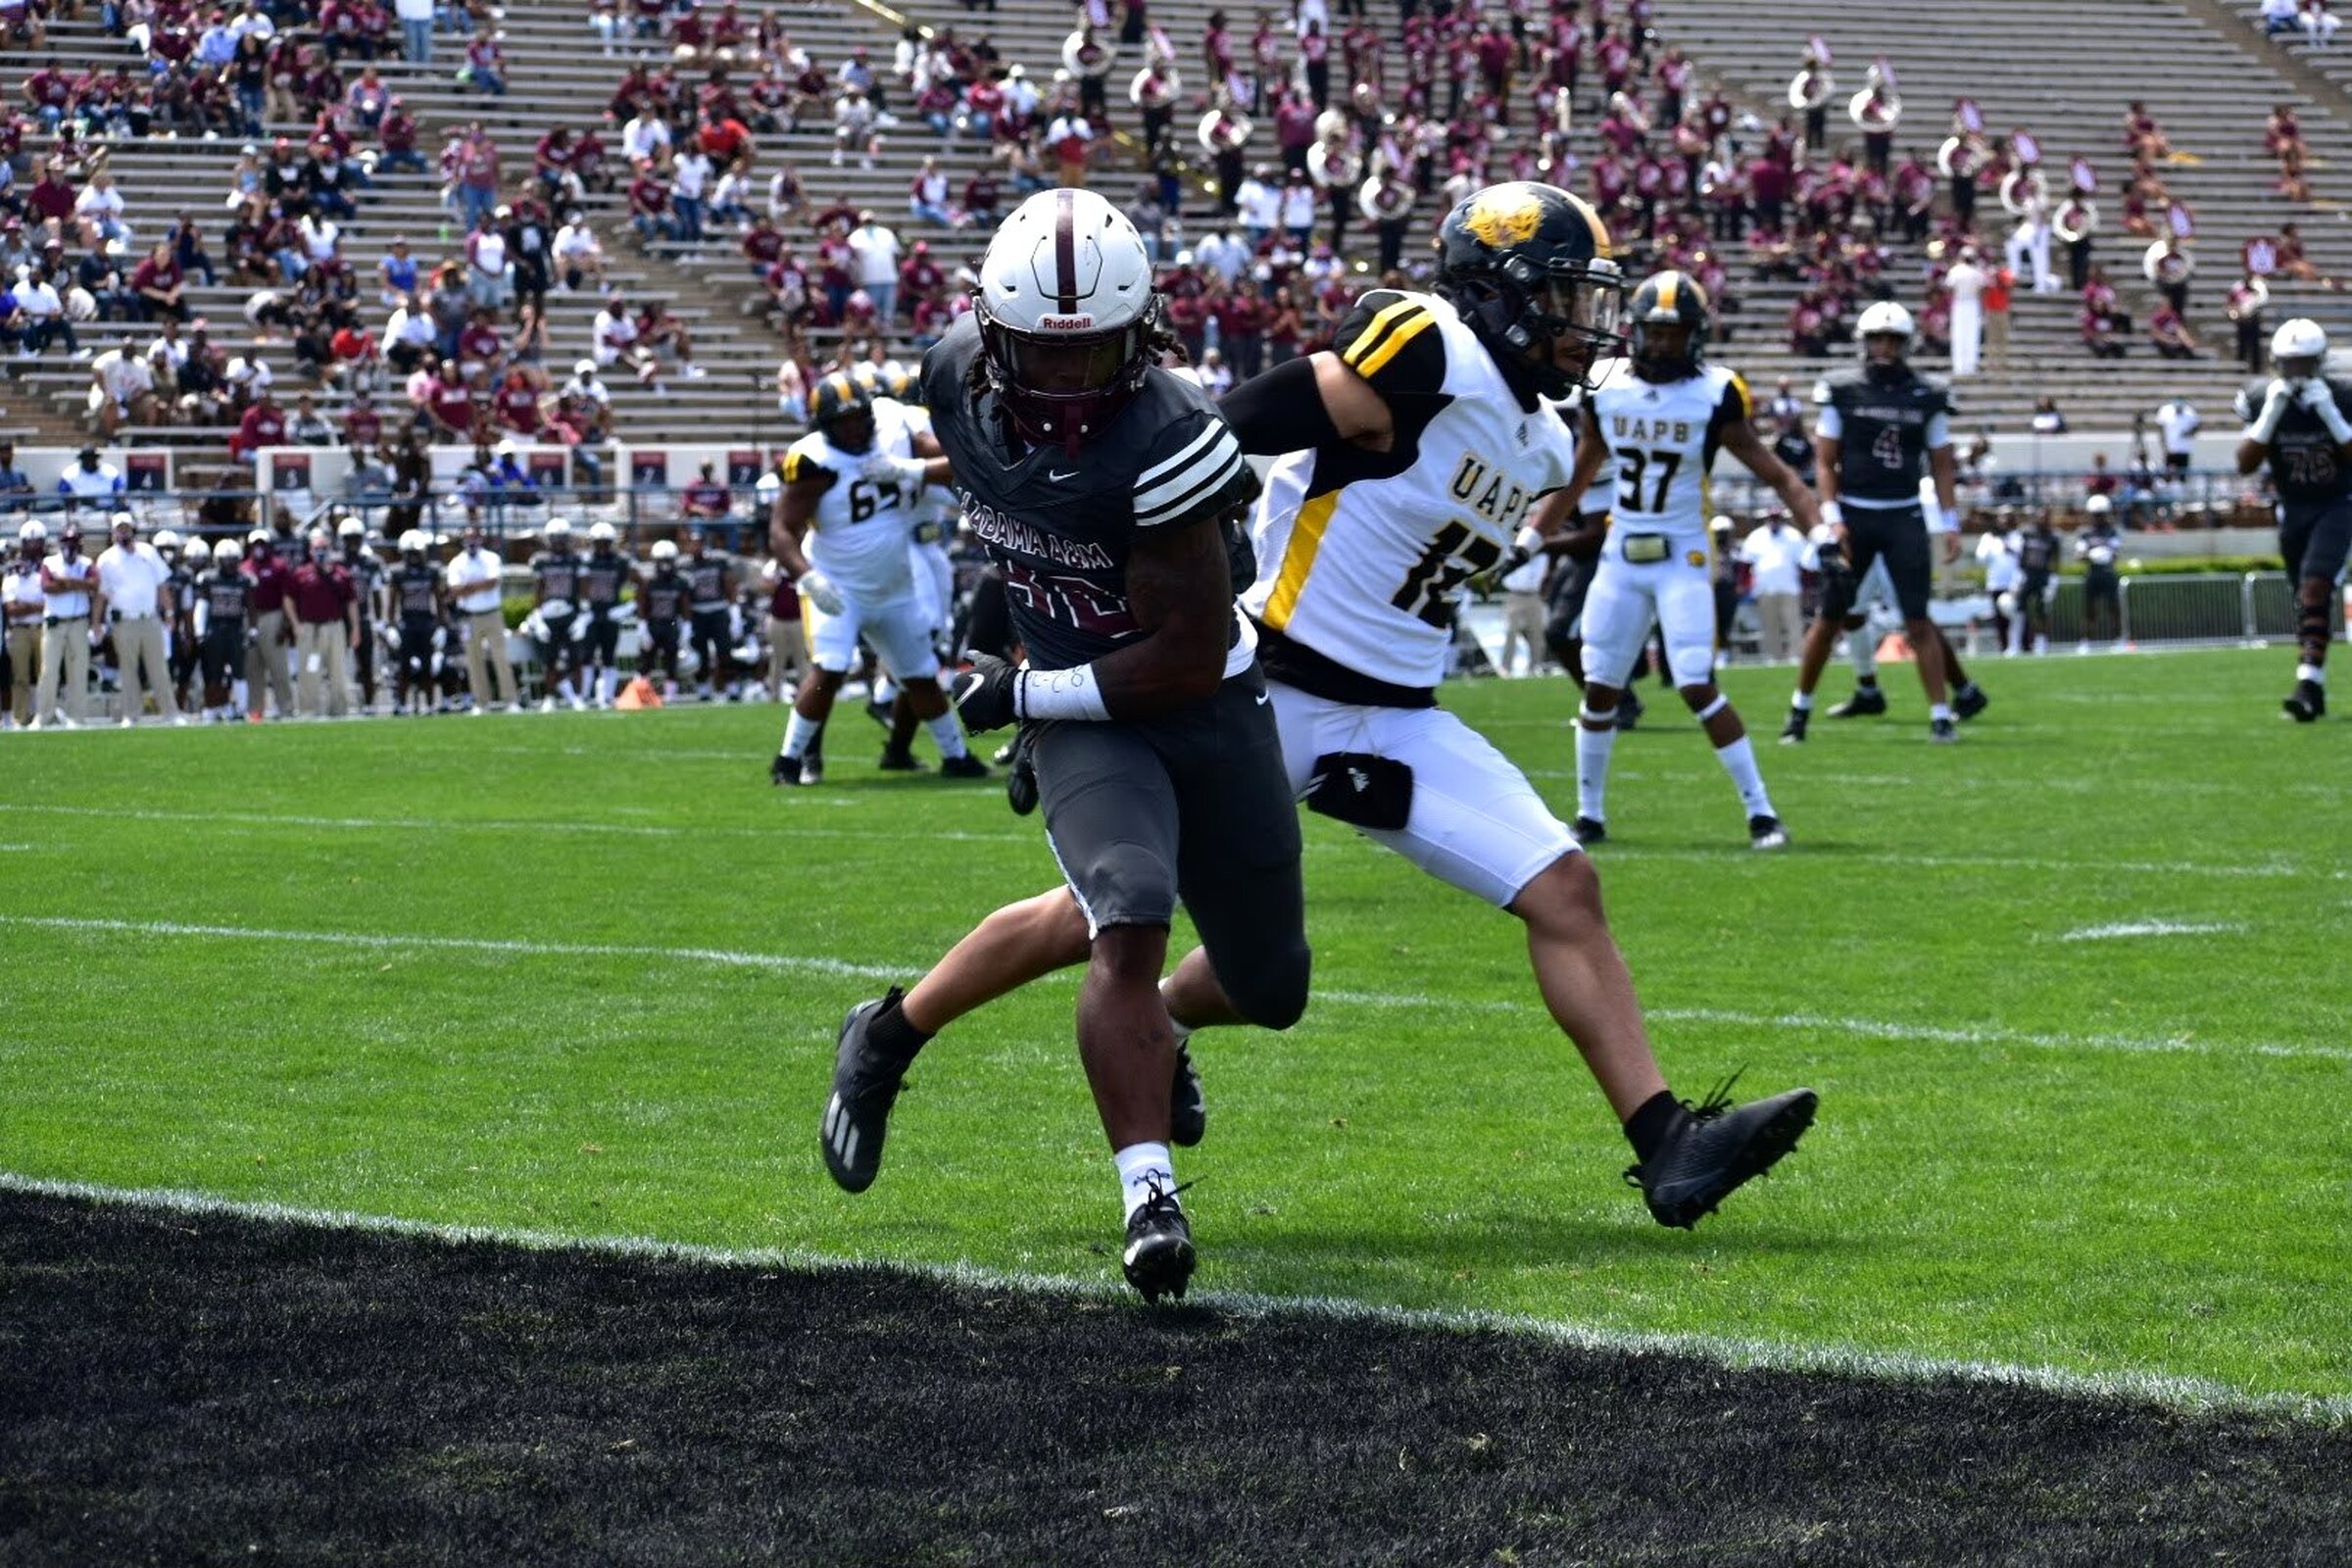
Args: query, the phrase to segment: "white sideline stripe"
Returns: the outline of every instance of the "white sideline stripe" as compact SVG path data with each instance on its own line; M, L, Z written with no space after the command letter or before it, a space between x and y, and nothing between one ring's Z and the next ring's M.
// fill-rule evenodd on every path
M905 831L826 828L780 822L771 826L702 824L691 827L612 822L585 822L549 819L468 819L399 817L336 817L283 813L123 809L40 803L0 803L0 810L139 821L318 827L335 829L430 831L474 830L503 832L673 838L719 836L773 838L783 836L905 841ZM925 829L924 839L964 842L1027 842L1031 835L1015 832L983 832ZM845 799L821 804L853 804Z
M1336 1298L1278 1296L1251 1292L1202 1291L1188 1299L1257 1319L1296 1316L1419 1329L1496 1332L1585 1350L1637 1355L1679 1355L1738 1368L1835 1374L1901 1384L1944 1380L2021 1388L2065 1396L2146 1402L2185 1410L2270 1413L2331 1427L2352 1423L2352 1396L2266 1395L2209 1379L2154 1373L2086 1373L2052 1367L1720 1336L1613 1330L1515 1313L1455 1309L1409 1309ZM730 1249L627 1236L580 1237L531 1229L455 1225L258 1200L231 1200L184 1190L123 1187L37 1178L0 1171L0 1191L122 1204L142 1208L456 1243L491 1243L541 1251L568 1251L738 1268L842 1271L879 1269L945 1285L1028 1294L1069 1294L1127 1300L1129 1292L1101 1278L1002 1271L965 1264L926 1264L874 1255L835 1255L789 1249Z
M2243 922L2180 922L2158 919L2152 920L2094 925L2072 929L2060 935L2056 940L2065 943L2148 937L2238 933L2248 929Z
M344 946L370 949L437 949L555 956L629 957L875 979L900 979L922 966L862 963L823 956L770 955L735 950L606 944L572 944L417 934L289 930L215 924L0 913L0 928L8 927ZM2046 1050L2156 1054L2217 1054L2352 1060L2352 1048L2273 1043L2241 1044L2184 1036L2159 1037L2034 1032L1992 1026L1953 1027L1904 1021L1700 1007L1659 1006L1644 1009L1648 1019L1800 1032L1829 1033L1861 1039L1975 1046L2005 1045ZM1309 1003L1485 1014L1519 1013L1542 1017L1540 1002L1496 999L1434 999L1426 995L1318 988Z
M249 941L329 945L373 949L433 949L540 956L661 958L726 966L882 979L902 977L905 969L823 957L777 956L705 948L671 948L616 944L574 944L411 934L283 930L212 924L0 914L0 926L169 936L203 936Z

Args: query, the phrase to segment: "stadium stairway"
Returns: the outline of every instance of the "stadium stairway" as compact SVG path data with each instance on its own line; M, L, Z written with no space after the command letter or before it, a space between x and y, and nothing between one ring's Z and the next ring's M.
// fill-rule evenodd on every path
M2352 168L2352 132L2335 105L2300 90L2187 4L2138 0L2016 0L1995 9L1957 0L1816 0L1800 28L1787 14L1728 0L1661 0L1657 25L1706 69L1779 116L1807 36L1821 32L1838 57L1832 135L1851 130L1843 107L1873 57L1888 57L1906 104L1902 148L1929 159L1949 130L1952 102L1966 95L1981 105L1989 134L2032 129L2058 183L2073 156L2090 157L2101 176L2103 217L2095 253L2140 321L2153 298L2139 272L2145 242L2123 234L2118 216L2121 183L2130 169L2121 134L2127 103L2143 100L2180 155L2158 173L2195 216L2199 266L2191 295L2190 322L2214 356L2194 362L2161 361L2139 340L2123 362L2094 361L2079 345L2076 296L2019 294L2008 367L1964 384L1968 414L2018 429L2036 395L2054 396L2077 429L2118 429L2171 396L2185 394L2212 414L2226 407L2240 375L2221 307L2245 239L2299 220L2309 241L2328 247L2344 216L2334 203L2292 203L2275 194L2276 167L2261 145L2265 118L2277 102L2294 103L2318 156L2334 168ZM2008 226L1995 202L1980 197L1980 229L1997 242ZM1775 373L1775 357L1765 352L1751 361L1758 374Z

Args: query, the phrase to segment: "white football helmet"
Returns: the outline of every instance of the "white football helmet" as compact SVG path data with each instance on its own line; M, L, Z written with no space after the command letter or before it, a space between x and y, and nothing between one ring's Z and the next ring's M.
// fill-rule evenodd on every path
M399 540L399 548L404 555L423 555L429 548L429 536L419 529L409 529L402 533Z
M40 520L32 519L23 523L19 529L18 538L23 545L43 545L47 543L49 536L46 526Z
M568 519L561 516L554 516L547 521L543 530L543 539L552 548L558 547L568 548L571 536L571 525Z
M159 529L153 537L151 543L159 554L168 555L179 551L182 543L180 536L174 531L170 529Z
M185 562L192 564L207 564L211 561L213 553L211 546L200 534L189 538L182 547L182 555Z
M2272 358L2280 375L2290 379L2318 373L2328 349L2328 338L2324 328L2316 321L2304 317L2284 321L2273 334L2270 347ZM2298 362L2304 367L2299 369L2289 369L2289 362Z
M609 521L598 521L591 526L588 532L589 541L593 545L607 545L614 543L617 539L616 529Z
M678 547L674 541L665 539L655 542L651 547L649 553L650 558L655 564L675 563L678 558Z
M988 383L1023 436L1040 445L1060 444L1074 456L1083 440L1099 435L1141 388L1155 355L1152 346L1161 316L1149 254L1133 222L1104 197L1086 189L1063 188L1033 194L1002 224L983 257L974 303Z
M1866 308L1857 320L1854 332L1857 341L1865 341L1872 336L1888 335L1899 337L1907 350L1916 329L1911 314L1895 301L1879 301Z
M242 560L243 550L233 537L221 541L213 549L213 561L217 568L227 569L235 567Z

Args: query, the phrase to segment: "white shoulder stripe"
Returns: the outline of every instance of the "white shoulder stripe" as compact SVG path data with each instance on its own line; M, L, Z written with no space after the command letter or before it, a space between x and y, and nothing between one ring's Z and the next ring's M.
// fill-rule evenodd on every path
M1205 499L1228 489L1234 479L1246 471L1246 466L1238 461L1205 482L1148 513L1138 512L1137 521L1140 526L1151 526L1182 518L1194 513Z
M1146 470L1138 476L1137 486L1140 491L1152 485L1170 471L1184 465L1219 434L1229 429L1222 419L1212 421L1182 451Z
M1218 424L1187 450L1186 458L1177 466L1162 465L1137 481L1139 511L1154 509L1169 495L1194 487L1205 473L1222 470L1241 455L1237 440L1226 425Z
M1180 511L1197 497L1211 492L1229 481L1245 461L1237 443L1229 439L1211 454L1210 460L1193 466L1156 488L1138 496L1134 507L1139 521L1158 520L1162 514Z

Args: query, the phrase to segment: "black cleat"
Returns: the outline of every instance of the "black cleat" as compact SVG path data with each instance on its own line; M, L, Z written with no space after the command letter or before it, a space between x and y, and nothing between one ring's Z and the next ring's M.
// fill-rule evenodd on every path
M1956 716L1963 721L1969 720L1981 713L1989 706L1989 697L1973 681L1961 687L1953 696L1953 707Z
M1187 1222L1176 1197L1186 1188L1163 1188L1153 1174L1149 1199L1128 1220L1121 1262L1126 1280L1151 1304L1166 1294L1182 1299L1197 1260Z
M1760 814L1749 818L1748 825L1752 849L1759 851L1772 851L1786 848L1790 841L1784 825L1776 815Z
M1790 708L1779 741L1785 745L1800 744L1806 741L1810 710Z
M1653 1218L1664 1227L1690 1229L1743 1183L1765 1172L1791 1152L1814 1119L1819 1098L1812 1089L1793 1089L1761 1101L1728 1108L1727 1094L1740 1075L1736 1072L1693 1108L1680 1131L1649 1159L1626 1169L1627 1183L1641 1188Z
M1955 744L1959 738L1956 722L1951 717L1932 718L1930 738L1932 744Z
M2291 694L2282 701L2282 711L2297 722L2306 723L2315 721L2325 715L2326 708L2325 688L2322 683L2310 680L2299 680Z
M878 770L894 772L915 772L923 770L921 762L913 757L910 750L885 748L877 763Z
M804 786L814 786L821 783L824 775L824 760L822 755L812 750L802 759L798 783Z
M1887 700L1882 687L1873 686L1859 686L1847 700L1828 710L1829 717L1840 719L1861 716L1884 715L1887 710Z
M1628 689L1622 695L1614 713L1614 727L1620 731L1632 731L1645 711L1645 708L1635 691Z
M1005 788L1008 807L1017 815L1026 816L1036 809L1040 797L1030 731L1025 726L1012 742L1000 752L997 761L1008 769Z
M967 753L958 757L942 759L939 771L943 777L962 779L985 779L992 776L986 763L974 755Z
M1177 1044L1171 1098L1170 1143L1178 1148L1197 1147L1204 1137L1206 1112L1203 1087L1184 1042Z
M771 760L770 773L771 784L779 786L798 785L802 780L804 760L780 754Z
M1608 836L1605 823L1580 814L1571 825L1572 836L1583 846L1591 846L1604 842Z
M871 1186L878 1172L890 1112L902 1086L905 1067L880 1057L867 1047L866 1027L873 1015L899 1000L904 993L896 987L883 998L861 1003L849 1011L840 1031L832 1089L820 1125L820 1143L827 1169L840 1188L858 1194Z

